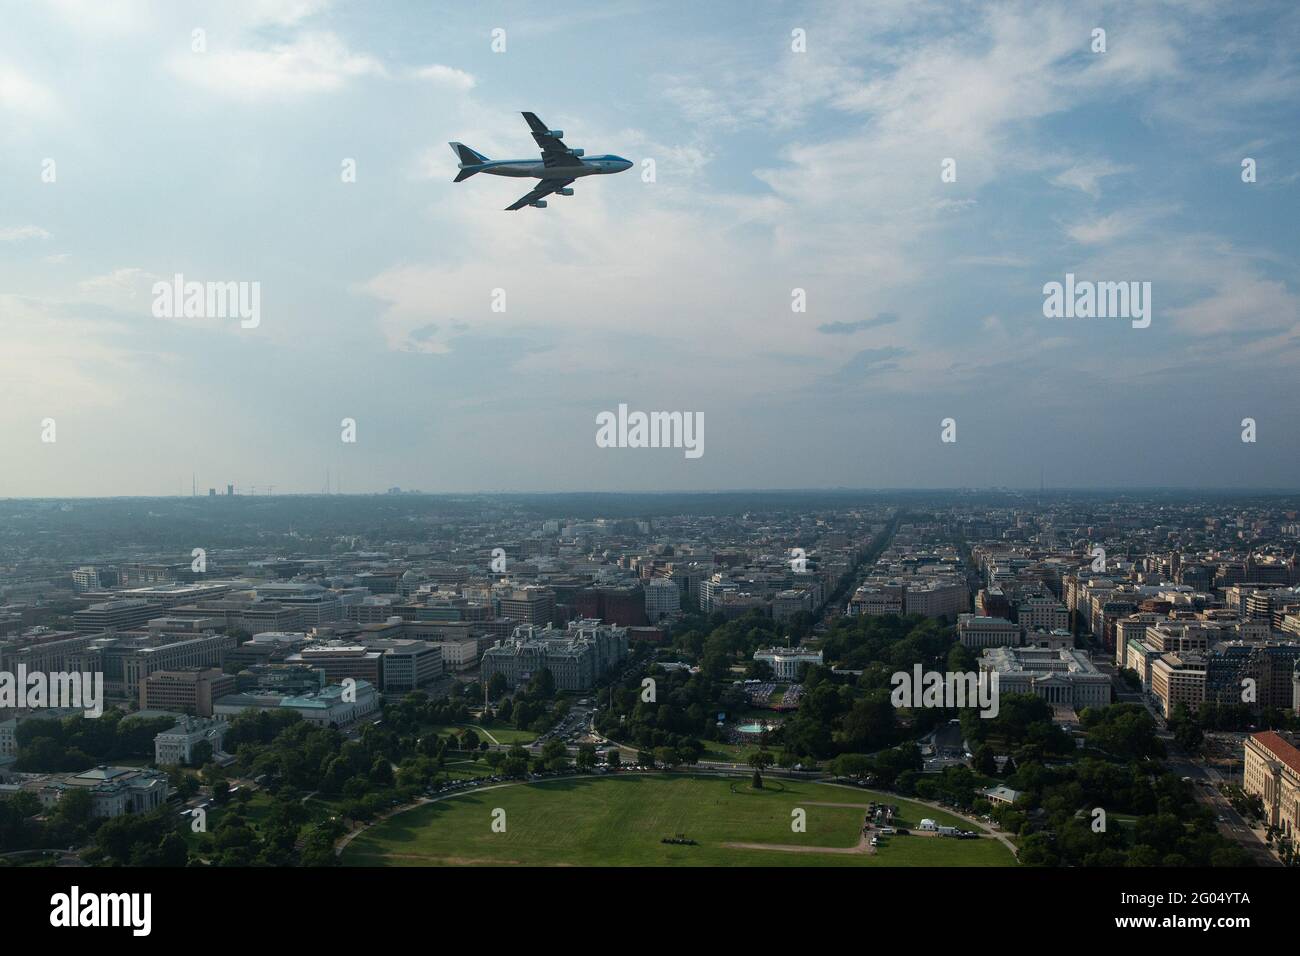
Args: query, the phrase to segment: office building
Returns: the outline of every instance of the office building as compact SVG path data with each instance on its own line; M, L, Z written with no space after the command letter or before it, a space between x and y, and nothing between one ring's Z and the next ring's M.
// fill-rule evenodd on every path
M175 711L201 717L212 717L214 701L237 690L235 677L226 674L219 668L192 668L183 670L164 670L151 673L141 682L139 704L141 709Z
M1021 643L1021 633L1019 625L1008 620L964 613L957 617L957 633L960 643L965 647L978 650L989 647L1016 646Z
M558 689L569 691L589 691L600 676L626 658L628 650L627 629L588 619L573 622L563 631L552 628L518 627L510 639L498 642L482 654L482 681L487 682L498 672L505 677L508 687L513 688L526 683L544 668L550 670Z
M979 663L981 672L994 672L998 674L999 694L1034 694L1053 704L1067 705L1077 711L1085 707L1100 707L1109 705L1111 698L1111 682L1109 677L1097 669L1085 651L1073 649L1049 650L1033 648L998 647L985 649Z
M97 603L74 613L73 620L75 628L80 631L97 631L126 630L144 625L149 619L157 616L158 607L143 599L123 599Z
M216 716L233 717L250 710L255 712L281 710L299 714L304 720L319 726L346 728L377 713L379 709L379 693L369 681L360 680L353 685L331 684L318 691L299 695L270 692L242 692L221 698L214 706Z
M679 613L681 593L679 584L670 578L651 578L645 585L645 614L650 622L655 623L666 617L672 617Z
M1300 835L1300 751L1290 742L1274 731L1263 731L1251 735L1244 742L1243 788L1246 793L1259 797L1264 807L1264 818L1269 825L1278 828L1284 836L1294 843Z

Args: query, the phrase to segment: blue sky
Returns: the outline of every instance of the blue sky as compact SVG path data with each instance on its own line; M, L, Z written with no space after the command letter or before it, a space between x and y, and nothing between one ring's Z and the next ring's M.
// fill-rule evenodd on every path
M1296 218L1300 188L1300 9L1292 3L1001 3L789 3L423 4L267 0L209 3L3 2L0 42L0 434L6 449L0 495L168 494L230 483L319 491L328 467L351 492L402 486L432 491L1037 485L1072 486L1295 486L1300 444L1294 397L1300 346ZM483 175L453 186L452 139L499 159L533 154L519 110L532 109L590 153L615 152L639 164L625 174L584 181L545 210L501 211L527 184ZM1044 318L1042 286L1069 273L1099 281L1151 281L1153 324ZM196 280L261 282L262 324L154 318L151 285L178 272ZM594 416L617 407L704 412L706 453L596 447ZM357 420L357 444L339 442L341 418ZM940 443L940 419L957 419L957 443ZM1258 442L1240 442L1242 418L1257 419ZM1257 161L1258 182L1241 182L1242 158ZM791 289L806 289L807 312L791 312ZM45 417L57 420L57 442L40 442ZM1106 53L1091 52L1093 28L1106 29ZM506 289L507 312L490 311L494 288ZM955 158L957 182L941 182L940 164ZM341 162L356 160L357 182L341 182ZM794 28L806 30L807 52L790 50ZM492 29L506 30L506 52L491 51ZM56 161L57 181L41 182L43 160ZM206 52L191 51L192 30L205 30Z

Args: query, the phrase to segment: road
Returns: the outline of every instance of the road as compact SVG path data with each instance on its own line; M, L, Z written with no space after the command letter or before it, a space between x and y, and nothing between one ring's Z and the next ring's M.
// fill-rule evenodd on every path
M1238 781L1227 779L1214 768L1188 755L1180 748L1162 716L1149 699L1144 697L1142 702L1156 722L1158 738L1164 743L1167 753L1165 762L1171 772L1190 779L1196 799L1207 806L1215 814L1219 833L1226 838L1235 842L1250 855L1253 863L1259 866L1282 866L1281 862L1268 847L1262 831L1253 830L1250 825L1235 809L1220 788L1225 784L1240 785Z

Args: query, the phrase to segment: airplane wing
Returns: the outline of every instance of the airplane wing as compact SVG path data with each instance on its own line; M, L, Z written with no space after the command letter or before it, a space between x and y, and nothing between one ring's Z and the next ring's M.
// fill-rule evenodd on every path
M581 166L581 160L573 154L559 137L550 135L551 131L534 113L526 111L522 114L529 125L536 143L542 152L543 162L546 167Z
M541 180L536 188L505 209L508 211L517 210L541 198L568 186L575 180L571 178L563 179L547 179Z

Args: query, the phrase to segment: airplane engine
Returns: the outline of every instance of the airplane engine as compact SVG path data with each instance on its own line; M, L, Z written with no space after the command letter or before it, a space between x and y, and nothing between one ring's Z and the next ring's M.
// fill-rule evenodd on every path
M558 190L557 189L556 194L562 196L571 196L575 194L573 188L562 188Z
M561 130L547 130L544 135L550 137L557 139L563 139L565 133Z
M547 208L547 200L536 200L529 204L537 208Z
M582 148L575 148L568 150L570 154L576 157L581 157L585 155L585 150Z

